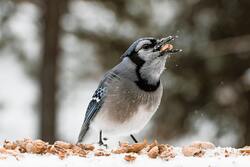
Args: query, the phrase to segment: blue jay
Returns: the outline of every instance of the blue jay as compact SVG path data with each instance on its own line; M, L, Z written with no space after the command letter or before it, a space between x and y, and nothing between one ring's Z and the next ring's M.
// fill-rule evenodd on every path
M78 143L83 141L86 134L89 130L93 130L99 134L99 144L103 146L103 140L102 133L108 136L125 136L130 135L135 142L137 142L133 134L138 132L144 128L156 111L160 103L163 91L163 87L160 81L160 77L165 68L165 64L167 55L179 52L181 50L172 48L173 46L168 43L177 38L174 36L170 36L160 39L156 39L151 37L141 38L135 41L125 52L122 56L122 61L105 74L93 96L88 106L80 133L78 139Z

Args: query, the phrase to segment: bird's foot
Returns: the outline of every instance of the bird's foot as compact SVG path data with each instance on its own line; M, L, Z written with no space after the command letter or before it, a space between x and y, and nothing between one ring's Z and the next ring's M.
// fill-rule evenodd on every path
M103 143L103 140L107 141L106 140L108 139L104 137L103 139L102 135L102 131L101 129L99 136L99 143L98 141L99 146L105 146L107 150L108 145L107 147L107 144Z
M105 144L101 139L98 143L100 147L104 146L107 150L108 147L108 146L109 145Z

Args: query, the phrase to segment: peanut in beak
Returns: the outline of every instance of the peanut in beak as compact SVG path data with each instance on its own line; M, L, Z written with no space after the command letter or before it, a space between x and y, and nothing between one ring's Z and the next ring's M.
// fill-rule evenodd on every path
M173 49L173 45L169 44L167 44L163 45L160 49L160 51L164 51L171 50Z

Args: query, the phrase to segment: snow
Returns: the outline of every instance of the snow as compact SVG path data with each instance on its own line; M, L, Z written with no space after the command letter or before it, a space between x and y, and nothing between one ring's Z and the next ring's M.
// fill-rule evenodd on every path
M2 55L0 63L0 79L1 83L0 90L0 119L1 117L0 126L0 130L1 134L0 137L0 141L7 139L11 139L22 138L28 136L32 136L32 137L36 136L37 131L38 127L38 123L37 113L33 110L33 106L37 96L37 88L33 82L24 74L24 70L21 65L18 61L16 57Z
M85 81L85 83L77 87L70 92L68 92L67 96L61 101L63 101L60 106L58 115L58 119L57 123L58 125L57 129L59 137L67 141L76 142L82 123L84 116L89 100L97 86L96 82L92 81ZM85 89L88 88L88 90Z
M62 160L57 157L58 156L48 154L44 155L29 154L25 153L20 156L16 157L2 154L0 154L0 166L19 167L26 167L33 166L42 167L46 166L61 167L65 167L69 166L74 167L86 166L91 167L100 166L104 167L113 166L131 166L138 167L153 166L184 167L218 167L222 166L229 167L242 167L249 166L250 160L250 156L233 156L229 157L219 156L214 156L214 154L222 151L226 148L216 148L215 150L211 150L206 153L204 157L200 158L201 157L187 157L183 156L180 152L181 148L175 147L175 150L178 152L176 157L168 161L163 160L159 158L155 159L151 159L146 155L135 155L137 158L133 161L128 162L124 160L125 154L111 154L111 156L104 156L100 157L96 156L92 153L86 157L70 156ZM1 160L3 156L8 158ZM226 149L232 149L231 147Z
M193 116L191 120L193 122L193 126L192 129L196 132L191 132L186 134L179 138L174 138L169 141L168 142L174 145L182 146L186 145L192 141L198 141L196 140L203 141L211 141L221 146L236 146L240 135L232 128L228 128L231 130L227 130L224 134L219 137L215 136L218 134L219 129L215 122L209 118L205 117L198 115L200 116ZM235 123L234 126L236 126Z
M7 23L3 25L3 32L6 32L7 38L12 38L15 40L9 40L7 45L2 47L0 51L0 105L0 140L22 138L27 136L36 137L38 133L39 125L36 105L39 95L37 82L31 79L31 78L27 73L27 68L29 71L29 67L26 63L22 64L20 60L26 60L35 64L38 60L40 47L37 25L35 24L39 18L39 11L37 7L31 3L25 2L19 4L16 9L12 14ZM20 56L21 53L24 57Z

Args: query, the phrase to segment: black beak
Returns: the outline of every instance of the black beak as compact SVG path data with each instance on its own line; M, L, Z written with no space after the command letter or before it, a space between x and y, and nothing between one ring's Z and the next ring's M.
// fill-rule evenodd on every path
M172 47L174 46L169 43L171 42L178 38L178 36L169 36L164 38L163 38L159 40L157 44L154 46L154 50L152 51L161 51L161 55L165 55L163 54L168 53L172 54L177 53L183 51L180 49L175 49Z

